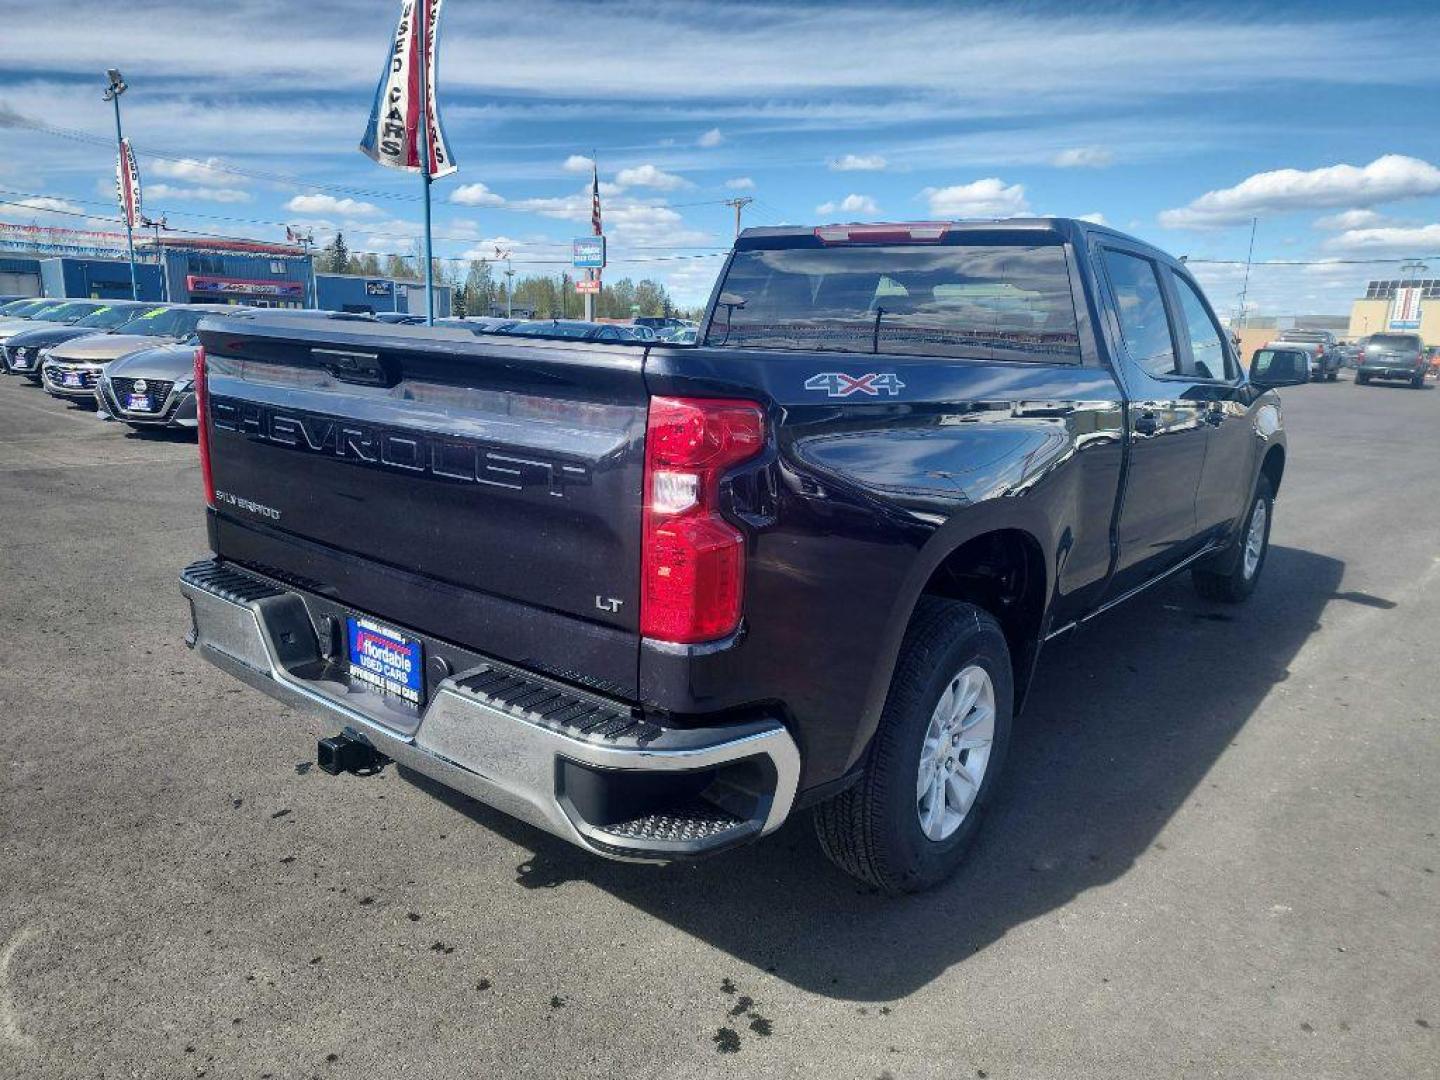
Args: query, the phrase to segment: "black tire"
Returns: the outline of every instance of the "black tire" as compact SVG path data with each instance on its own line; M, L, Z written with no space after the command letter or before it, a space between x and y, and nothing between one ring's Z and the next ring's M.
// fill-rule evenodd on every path
M935 886L953 874L962 863L996 787L1009 743L1014 698L1013 675L1005 637L994 617L975 605L923 596L907 629L877 731L868 752L862 776L852 787L814 809L813 818L822 849L837 866L860 881L892 894L916 892ZM916 792L921 751L935 707L957 673L971 665L982 667L993 685L995 709L994 735L987 764L974 800L955 831L942 841L929 840L920 826Z
M1424 388L1424 374L1420 373L1412 377L1409 384L1411 388L1422 389Z
M1338 369L1328 373L1327 380L1331 382L1338 382L1339 378L1339 374Z
M1369 382L1369 376L1366 374L1357 372L1354 380L1356 385L1367 385Z
M1269 479L1263 475L1258 480L1255 492L1235 537L1225 549L1192 571L1192 582L1198 594L1204 599L1224 603L1241 603L1249 597L1258 583L1268 556L1269 540L1274 514L1274 498ZM1257 505L1263 501L1265 509L1262 544L1258 560L1248 572L1245 551Z

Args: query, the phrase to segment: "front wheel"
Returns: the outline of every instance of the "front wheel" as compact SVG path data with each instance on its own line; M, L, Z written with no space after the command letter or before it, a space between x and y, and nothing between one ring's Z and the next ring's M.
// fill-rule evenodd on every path
M907 630L880 720L860 779L844 792L814 809L814 821L820 844L829 858L849 875L892 894L915 892L934 886L953 874L963 860L995 787L1009 741L1013 703L1013 675L1005 637L994 617L974 605L924 596Z
M1367 385L1369 382L1369 375L1357 372L1355 379L1355 383L1358 385Z
M1274 497L1268 477L1261 475L1243 525L1232 542L1209 562L1192 570L1192 580L1197 593L1204 599L1228 603L1238 603L1246 600L1256 587L1267 556L1273 511Z

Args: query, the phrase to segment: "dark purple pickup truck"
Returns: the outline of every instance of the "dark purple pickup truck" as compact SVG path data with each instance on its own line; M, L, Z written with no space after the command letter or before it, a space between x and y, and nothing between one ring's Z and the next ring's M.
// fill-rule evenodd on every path
M1186 267L1125 234L1069 219L1011 221L750 229L739 238L717 284L697 346L583 342L271 315L207 320L197 369L211 556L185 569L180 583L194 613L190 644L223 670L327 721L319 756L326 771L367 773L396 762L601 855L650 862L715 853L764 835L810 806L824 848L845 871L891 892L936 884L959 864L999 780L1007 743L1043 643L1183 568L1211 600L1242 601L1260 578L1286 455L1276 386L1306 381L1292 357L1248 375Z

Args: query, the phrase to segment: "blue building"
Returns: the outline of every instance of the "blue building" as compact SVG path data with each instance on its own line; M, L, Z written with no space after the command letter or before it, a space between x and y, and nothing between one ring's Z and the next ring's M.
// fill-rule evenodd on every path
M313 256L302 246L225 238L136 237L138 299L184 303L218 303L275 308L312 308L369 313L390 312L424 313L424 285L378 277L315 273ZM124 253L124 235L0 223L0 294L117 299L131 296L130 267ZM436 317L448 317L452 311L450 287L436 286Z
M365 313L396 312L423 314L425 310L425 291L424 284L398 281L381 277L320 273L315 276L319 307L328 310ZM450 287L436 285L435 290L435 317L449 317L452 310L452 291Z

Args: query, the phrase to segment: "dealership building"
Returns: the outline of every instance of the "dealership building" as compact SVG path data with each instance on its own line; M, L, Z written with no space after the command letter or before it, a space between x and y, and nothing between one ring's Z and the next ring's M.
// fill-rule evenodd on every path
M424 285L387 278L315 273L313 256L301 246L224 238L136 237L136 285L140 299L172 302L215 303L274 308L313 308L357 312L424 312ZM131 296L131 281L123 234L0 224L0 295L22 295L119 299ZM452 306L449 286L436 286L436 315L448 316Z
M1417 332L1427 345L1440 345L1440 278L1386 279L1369 281L1365 296L1353 302L1347 333L1351 340L1383 332Z

